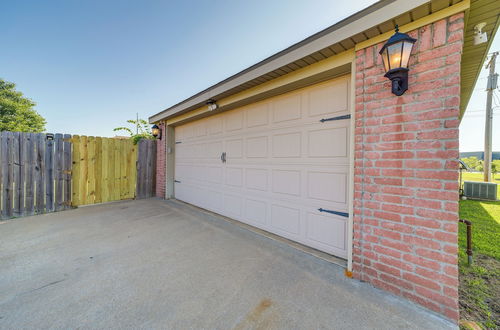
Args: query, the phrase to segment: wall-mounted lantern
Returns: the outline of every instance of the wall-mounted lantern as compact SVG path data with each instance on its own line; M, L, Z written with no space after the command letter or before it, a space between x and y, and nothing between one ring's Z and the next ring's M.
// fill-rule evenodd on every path
M151 129L151 130L153 137L158 138L156 139L161 139L161 136L162 132L158 125L154 124Z
M396 24L395 33L384 45L380 51L380 55L382 56L386 73L384 76L388 78L392 81L392 93L398 96L402 95L408 88L408 64L411 51L416 40L404 33L400 33L397 25Z

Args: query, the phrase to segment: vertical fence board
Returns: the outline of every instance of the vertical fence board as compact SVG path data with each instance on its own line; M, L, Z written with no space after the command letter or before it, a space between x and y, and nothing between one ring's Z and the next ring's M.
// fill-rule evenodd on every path
M25 191L25 215L33 215L35 210L34 205L35 200L34 197L34 184L35 162L35 133L26 133L26 151L25 155L26 163Z
M148 183L148 179L149 171L148 162L150 157L149 152L149 147L146 140L145 140L143 146L145 153L144 151L143 170L143 182L142 191L141 193L143 198L147 198Z
M13 210L12 212L14 217L18 217L21 216L20 211L21 184L20 157L20 132L14 132L12 141L13 145L12 152L12 159L13 181L13 192L12 196L13 202Z
M126 179L127 181L126 172L126 164L125 145L124 140L120 140L120 144L119 142L120 148L120 198L121 200L127 198L125 197L126 193Z
M140 140L137 145L138 147L137 169L137 181L136 194L137 198L143 198L144 172L145 152L144 145L144 141Z
M54 147L54 175L55 189L54 207L55 211L59 211L63 209L64 205L63 204L63 186L64 182L63 173L63 138L62 134L57 133L59 134L55 134Z
M6 217L13 217L13 208L14 188L15 190L14 183L14 173L13 164L14 142L13 144L14 138L12 132L7 132L7 142L9 146L8 150L7 161L7 180L6 211Z
M136 146L132 144L128 144L127 157L127 177L129 178L128 183L128 194L127 198L135 198L136 175L136 171L135 164L137 155L136 154Z
M45 159L46 139L45 134L39 133L36 136L36 143L35 166L35 212L38 214L45 212L45 190L46 186L45 181L45 171L46 173Z
M53 212L54 210L54 150L54 141L50 139L46 139L45 160L46 167L45 171L46 175L45 176L46 190L45 194L46 198L46 212Z
M79 205L84 205L88 204L87 196L88 192L88 160L89 162L88 155L88 140L86 136L82 136L81 139L80 151L81 163L82 170L80 178L81 178L80 187L80 198L81 204Z
M122 169L121 165L121 161L122 157L121 152L122 141L120 140L116 140L115 143L115 165L114 163L115 169L115 186L116 192L115 199L117 200L121 200L122 196L121 185L122 176L121 169Z
M126 176L125 159L124 155L125 151L125 145L124 140L120 140L120 191L120 200L125 199L126 189L125 191L127 177L126 179Z
M109 145L108 146L108 153L109 157L108 162L108 182L109 200L116 200L115 195L115 151L114 153L116 139L111 139L109 140L108 141Z
M27 138L29 133L22 134L17 131L19 142L19 150L18 155L19 159L17 163L19 174L19 184L17 188L17 192L19 203L17 212L17 216L21 217L25 215L25 182L27 166L27 145L28 143Z
M137 151L136 170L136 176L137 180L136 187L136 196L137 198L141 198L141 193L140 195L142 181L141 178L141 174L142 164L141 160L143 156L143 150L141 146L142 142L138 140L137 147Z
M114 156L115 160L114 165L114 200L120 200L120 180L121 176L120 169L120 140L115 140L114 149Z
M71 196L71 205L74 206L81 205L80 201L80 197L81 171L81 159L80 150L81 143L80 136L75 135L70 139L73 145L71 159L72 159L71 188L72 193Z
M145 197L149 197L149 193L151 182L151 175L152 171L151 164L152 152L151 151L150 145L151 144L147 143L147 153L146 172L146 176L145 180L146 180L144 195Z
M157 149L157 141L155 140L150 143L151 159L151 170L150 187L149 191L150 195L149 197L154 197L156 194L156 179Z
M147 197L148 185L149 168L148 163L150 158L149 151L149 144L148 146L146 139L144 142L144 148L145 154L144 152L143 172L144 170L143 176L142 197L145 198Z
M91 136L92 137L88 137L88 170L87 183L88 187L87 194L87 200L88 204L93 204L95 201L95 145L96 147L95 141L95 137Z
M101 180L101 187L102 191L101 195L101 199L103 203L109 201L109 191L108 178L109 168L108 164L109 160L109 139L103 138L101 144L102 144L101 149L102 147L102 158L101 162L102 166L101 175L102 179Z
M63 146L64 151L63 160L63 172L64 188L63 197L64 209L70 208L71 204L71 199L72 195L71 188L72 166L72 152L71 135L67 134L64 134L63 139L64 139Z
M94 203L102 203L102 137L96 137L95 142L95 162L94 175L95 181L94 179L95 184L94 193L95 191L94 198Z

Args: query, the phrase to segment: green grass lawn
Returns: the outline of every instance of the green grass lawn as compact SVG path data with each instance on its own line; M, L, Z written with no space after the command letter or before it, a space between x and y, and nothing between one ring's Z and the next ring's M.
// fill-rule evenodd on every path
M460 218L470 220L472 225L473 263L470 267L467 263L466 248L466 224L459 223L459 235L460 305L461 318L473 321L488 329L495 329L500 328L500 202L461 200L460 205ZM482 173L464 173L464 180L471 181L482 181ZM495 182L500 183L500 175L496 175Z

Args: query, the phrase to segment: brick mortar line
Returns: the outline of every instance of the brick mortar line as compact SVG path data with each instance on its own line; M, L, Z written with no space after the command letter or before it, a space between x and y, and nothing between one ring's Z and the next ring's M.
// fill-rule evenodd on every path
M423 257L417 254L415 250L412 249L411 253L407 251L403 252L399 251L400 253L405 254L413 255L419 257L419 258L428 259L438 263L442 262L443 261L438 261L434 259L426 257ZM393 243L407 243L407 241L403 239L395 239L387 237L384 236L383 239L388 240ZM445 245L440 245L441 249L441 250L446 246L453 244L451 243L445 244L440 241L436 241L436 239L430 238L425 238L422 240L427 240L431 241L435 243L443 244ZM440 253L446 253L446 255L452 257L456 257L456 254L452 253L448 253L444 251L440 251ZM423 246L419 246L418 249L430 249L427 247ZM381 243L377 243L373 242L371 244L386 246ZM449 264L451 263L446 263L449 265L454 267L455 263ZM421 238L421 236L417 236L416 238ZM411 236L413 235L409 235L407 236ZM411 263L414 265L416 264ZM409 261L404 261L407 262Z

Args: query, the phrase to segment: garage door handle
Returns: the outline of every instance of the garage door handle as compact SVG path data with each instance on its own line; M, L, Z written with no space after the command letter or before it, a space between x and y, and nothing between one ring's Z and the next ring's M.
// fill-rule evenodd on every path
M221 157L220 156L222 163L226 163L226 152L222 152Z
M349 214L345 212L336 211L332 210L328 210L320 208L317 210L320 212L332 213L331 214L342 216L345 217L349 217Z
M344 115L335 117L321 119L320 122L333 121L339 120L350 119L351 117L351 116L349 113L348 115Z

